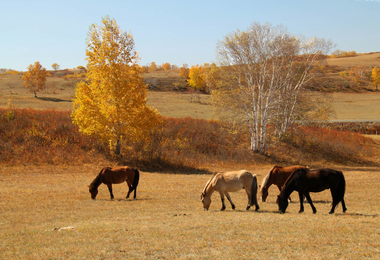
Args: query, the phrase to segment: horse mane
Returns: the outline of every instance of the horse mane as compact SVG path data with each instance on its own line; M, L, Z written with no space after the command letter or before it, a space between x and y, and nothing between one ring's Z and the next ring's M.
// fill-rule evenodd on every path
M269 179L271 172L265 176L262 182L261 186L261 190L266 186L269 180Z
M280 166L276 166L278 165L274 166L271 170L270 173L265 176L262 182L261 187L261 191L268 183L269 179L273 173L274 170L278 168L283 168Z
M206 184L202 192L202 195L205 196L206 194L206 190L212 180L217 174L217 172L213 174Z
M89 186L91 187L95 187L95 188L99 187L102 182L102 174L106 169L110 169L110 167L104 167L97 176L92 182Z
M293 177L294 176L300 172L303 171L307 171L305 170L309 168L299 168L301 169L297 169L292 172L284 183L282 187L283 189Z

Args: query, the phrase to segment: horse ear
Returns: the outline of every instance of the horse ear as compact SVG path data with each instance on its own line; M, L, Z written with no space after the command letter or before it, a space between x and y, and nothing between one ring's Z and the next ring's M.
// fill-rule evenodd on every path
M90 187L88 184L87 187Z

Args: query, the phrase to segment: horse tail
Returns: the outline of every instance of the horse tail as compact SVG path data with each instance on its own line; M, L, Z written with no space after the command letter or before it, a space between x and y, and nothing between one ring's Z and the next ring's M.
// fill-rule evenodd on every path
M140 173L139 172L136 168L135 170L134 168L135 174L132 186L134 190L135 189L136 189L139 182Z
M251 205L256 205L256 212L259 208L257 200L257 189L258 191L257 180L256 175L252 175L253 177L251 188Z
M339 202L343 201L344 197L346 184L344 176L342 172L341 171L337 171L339 172L339 182L337 190L337 196L338 202Z

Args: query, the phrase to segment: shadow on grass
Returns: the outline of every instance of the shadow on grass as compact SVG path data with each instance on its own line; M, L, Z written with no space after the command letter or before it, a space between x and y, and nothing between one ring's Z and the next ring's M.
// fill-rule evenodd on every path
M189 174L187 175L196 174L203 174L208 175L213 173L206 169L202 169L190 166L179 164L173 163L162 159L146 160L135 159L129 160L125 158L121 157L117 159L118 164L123 165L127 165L135 167L144 172L158 172L174 174Z
M38 97L36 98L43 101L58 102L72 102L72 100L68 100L56 98L48 97Z
M370 214L354 213L349 213L345 212L347 213L334 213L334 215L339 216L351 216L366 217L371 217L376 218L374 217L379 217L379 214Z

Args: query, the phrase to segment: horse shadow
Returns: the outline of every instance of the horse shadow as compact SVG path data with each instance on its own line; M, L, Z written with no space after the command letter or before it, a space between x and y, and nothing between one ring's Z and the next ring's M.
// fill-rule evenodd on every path
M347 213L336 213L333 215L340 216L351 216L366 217L371 217L375 218L380 216L379 214L371 214L355 213L349 213L345 212Z
M44 97L38 97L36 98L43 101L58 102L72 102L72 100L60 99L60 98Z
M114 202L114 201L118 202L129 201L127 202L131 201L129 202L138 201L150 201L153 199L149 198L137 198L135 199L131 198L125 199L127 198L115 198L111 200L112 199L101 198L103 199L96 199L92 201L105 201Z

